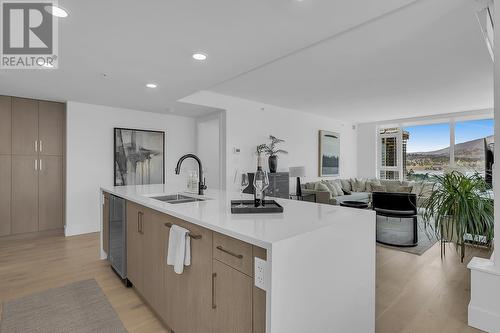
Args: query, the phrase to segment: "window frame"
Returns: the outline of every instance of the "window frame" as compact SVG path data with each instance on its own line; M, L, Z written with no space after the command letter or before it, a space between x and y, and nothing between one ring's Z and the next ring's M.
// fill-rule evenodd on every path
M404 167L402 163L403 161L403 151L402 146L403 136L403 132L406 127L431 125L436 124L449 124L449 168L452 169L456 168L455 149L455 131L456 123L477 120L491 120L495 121L494 116L489 114L476 114L474 115L470 115L450 117L427 119L423 118L409 122L395 123L377 126L377 158L376 179L380 178L380 173L383 171L398 171L399 179L401 181L405 179L405 175L403 173ZM382 166L382 145L381 141L383 137L393 137L397 135L397 167L386 167ZM383 134L379 133L383 130L390 128L397 129L397 133Z

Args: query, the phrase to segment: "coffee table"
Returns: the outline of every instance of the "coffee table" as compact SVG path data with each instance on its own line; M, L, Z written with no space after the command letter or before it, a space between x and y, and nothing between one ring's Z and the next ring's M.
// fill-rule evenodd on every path
M354 208L362 209L366 209L370 206L369 205L366 201L342 201L341 203L340 201L340 206Z

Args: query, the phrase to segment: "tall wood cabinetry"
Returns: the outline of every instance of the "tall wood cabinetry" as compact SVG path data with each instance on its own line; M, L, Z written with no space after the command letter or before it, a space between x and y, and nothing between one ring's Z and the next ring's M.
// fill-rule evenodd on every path
M61 103L50 102L4 96L0 96L0 181L8 186L0 188L0 235L5 235L59 229L63 228L64 154L65 105Z
M11 159L11 119L12 115L11 108L11 97L0 96L0 185L0 236L11 234Z

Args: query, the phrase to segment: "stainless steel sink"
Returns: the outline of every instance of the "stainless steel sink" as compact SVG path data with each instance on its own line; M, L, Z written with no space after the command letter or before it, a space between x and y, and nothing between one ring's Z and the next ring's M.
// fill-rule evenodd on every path
M175 194L171 195L167 195L163 196L151 197L153 199L165 202L172 204L188 203L190 202L205 201L205 199L203 199L187 196L180 194Z

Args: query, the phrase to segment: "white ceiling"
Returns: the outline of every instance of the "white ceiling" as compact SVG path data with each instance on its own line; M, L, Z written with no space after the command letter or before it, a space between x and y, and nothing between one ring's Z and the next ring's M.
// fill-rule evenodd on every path
M263 64L303 48L371 19L410 3L413 0L370 0L354 1L310 0L299 1L295 0L153 0L149 1L111 0L60 0L59 4L69 11L70 17L60 20L59 31L59 70L5 70L0 73L0 94L64 101L71 100L157 112L166 112L167 108L173 112L188 115L195 115L205 112L204 108L179 105L176 100L248 71ZM209 55L208 62L198 63L190 57L194 51L202 51ZM154 90L145 89L145 84L151 80L160 86ZM250 90L249 95L258 94L256 90ZM102 78L101 73L107 73L107 78ZM267 99L264 95L256 97Z
M220 93L280 106L316 113L356 122L367 122L488 108L493 107L493 66L473 10L473 0L423 0L385 17L329 39L300 52L288 56L216 86L210 89Z
M222 93L353 121L411 116L492 106L492 66L472 11L462 5L472 0L365 0L351 1L329 0L159 0L141 1L119 0L60 0L59 4L70 12L69 18L60 20L59 70L3 70L0 74L0 94L64 101L70 100L156 112L195 116L214 111L213 109L175 102L200 90L210 89ZM201 51L209 55L208 61L202 63L192 60L191 53ZM146 82L155 82L160 86L154 90L145 88Z

